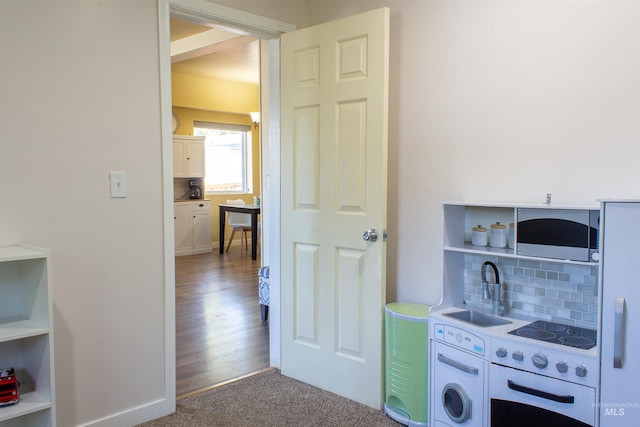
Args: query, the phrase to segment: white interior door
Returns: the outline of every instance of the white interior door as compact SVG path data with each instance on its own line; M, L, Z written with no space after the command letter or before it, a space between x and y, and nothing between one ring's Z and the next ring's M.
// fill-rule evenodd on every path
M383 399L383 316L385 300L385 246L382 234L386 228L389 9L383 8L359 15L284 34L281 40L282 139L281 258L281 351L282 373L379 409ZM378 239L363 240L363 231L377 229Z

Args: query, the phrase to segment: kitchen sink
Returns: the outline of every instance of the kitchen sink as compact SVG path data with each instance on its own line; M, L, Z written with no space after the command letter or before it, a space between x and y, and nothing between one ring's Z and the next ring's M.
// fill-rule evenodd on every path
M446 316L482 327L487 327L503 325L513 323L505 319L499 318L495 316L472 310L461 310L463 311L452 312L443 314Z

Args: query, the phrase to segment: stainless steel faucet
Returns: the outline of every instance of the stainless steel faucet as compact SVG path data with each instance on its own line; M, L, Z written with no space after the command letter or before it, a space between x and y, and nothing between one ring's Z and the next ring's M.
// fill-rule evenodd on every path
M502 292L500 283L494 284L494 289L492 297L492 314L495 316L501 316L504 311L504 305L502 299Z
M492 300L492 312L494 316L501 316L503 313L505 308L502 300L502 293L499 275L497 267L494 263L487 261L481 265L481 278L483 290L483 300ZM493 284L493 290L491 291L486 276L486 269L489 265L493 270L496 283Z

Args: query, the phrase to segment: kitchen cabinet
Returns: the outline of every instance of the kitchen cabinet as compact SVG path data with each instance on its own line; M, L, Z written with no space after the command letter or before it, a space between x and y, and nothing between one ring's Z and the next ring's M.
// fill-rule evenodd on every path
M20 401L13 405L0 408L0 424L14 426L55 426L55 402L52 307L50 254L47 250L29 248L20 246L0 247L0 369L14 367L19 386Z
M640 414L640 403L638 399L638 381L640 377L640 343L633 328L640 324L640 293L638 285L640 274L640 253L637 247L640 240L640 201L603 201L602 256L601 280L602 308L600 341L601 345L601 381L599 405L600 425L610 427L637 425Z
M183 178L205 177L205 164L204 143L205 137L191 136L174 136L173 141L173 151L174 177Z
M175 223L174 227L175 235L175 255L185 255L212 252L211 239L210 200L199 200L193 201L178 202L174 203L174 215Z

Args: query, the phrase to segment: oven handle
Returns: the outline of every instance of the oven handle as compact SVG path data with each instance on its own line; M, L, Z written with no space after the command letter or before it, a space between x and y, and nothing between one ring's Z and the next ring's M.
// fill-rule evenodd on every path
M511 380L507 380L507 384L510 389L539 397L550 400L562 403L573 404L575 401L575 397L570 395L559 395L540 390L517 384Z
M478 368L472 367L460 362L450 358L438 352L438 361L439 361L461 371L474 375L478 375Z

